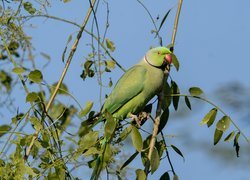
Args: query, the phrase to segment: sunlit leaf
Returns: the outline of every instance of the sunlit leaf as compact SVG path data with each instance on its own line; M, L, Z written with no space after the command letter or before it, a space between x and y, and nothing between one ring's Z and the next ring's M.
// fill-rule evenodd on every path
M160 164L160 158L158 152L156 148L153 148L153 149L150 161L151 170L151 174L153 174L158 168Z
M26 98L26 102L32 102L36 101L39 97L37 93L35 92L31 92L27 94Z
M208 112L200 123L200 125L208 124L207 125L209 128L213 123L216 117L217 113L217 109L215 108L212 109Z
M203 92L199 87L192 87L190 88L189 89L189 93L193 96L199 96L204 93Z
M219 131L220 130L224 132L225 131L229 128L230 124L231 120L230 122L230 117L226 116L224 116L217 122L216 127Z
M115 49L115 45L114 44L110 39L106 38L106 44L107 48L111 50L113 52Z
M11 130L11 126L7 125L1 125L0 128L0 137L1 137L9 131Z
M92 101L88 101L87 103L86 101L86 104L84 108L79 112L79 116L82 117L87 115L87 113L89 113L93 106L93 102Z
M43 79L43 76L41 72L42 71L36 70L32 71L31 71L28 76L29 80L35 83L41 83Z
M21 67L16 67L12 69L12 72L16 74L21 74L25 72L25 70Z
M191 104L187 96L185 96L185 102L188 108L191 110Z
M142 152L141 151L143 147L143 144L142 137L140 133L136 127L134 126L132 127L131 136L133 145L138 152Z
M107 68L112 69L116 68L115 67L116 62L112 60L106 60L105 63L107 67Z
M177 58L174 54L170 55L172 56L172 64L173 64L177 71L179 71L179 66L180 66L179 62Z
M144 171L140 169L137 169L136 172L136 180L146 180L146 175Z
M224 140L224 141L229 142L233 139L235 132L236 131L232 131L232 132L228 134L228 135Z
M104 158L103 159L105 163L108 162L110 162L112 158L112 154L111 145L109 142L108 144L106 144L104 155Z
M170 180L170 177L168 172L165 172L160 178L160 180Z
M223 131L219 130L216 128L214 134L214 145L216 145L220 140L223 134Z

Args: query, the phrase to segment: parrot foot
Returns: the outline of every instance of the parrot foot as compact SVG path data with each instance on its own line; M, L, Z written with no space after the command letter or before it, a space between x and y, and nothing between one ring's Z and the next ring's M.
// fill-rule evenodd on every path
M137 115L139 116L132 114L130 116L133 122L135 122L138 128L140 128L146 121L146 120L150 118L150 113L144 112L142 112Z
M136 125L140 128L141 127L140 122L140 121L137 115L131 114L130 117L132 120L132 121L136 122Z

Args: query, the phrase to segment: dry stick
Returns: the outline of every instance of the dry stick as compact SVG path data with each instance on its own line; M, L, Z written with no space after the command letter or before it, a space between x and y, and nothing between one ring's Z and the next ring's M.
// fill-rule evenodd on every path
M158 101L156 113L156 117L154 123L154 127L152 137L150 142L149 149L148 157L149 163L151 160L152 154L155 144L160 122L161 109L162 105L162 98L164 95L164 93L163 88L159 96L157 97L159 98ZM179 17L181 9L182 4L182 0L179 0L178 7L176 14L174 25L173 34L172 33L172 38L171 42L174 48L174 46L177 30ZM169 72L167 71L165 71L164 74L164 79L163 84L165 80L166 79ZM147 167L146 172L148 175L149 169ZM173 52L173 47L171 51Z
M86 16L80 29L79 33L78 33L75 41L72 46L71 51L68 57L68 59L66 63L63 71L55 89L53 92L53 93L50 98L45 110L46 112L47 113L50 108L61 85L66 74L72 59L77 48L79 41L81 38L83 32L87 23L92 12L92 8L95 4L96 0L93 0L92 3L92 7L90 4L90 8L89 8ZM27 159L30 153L34 143L37 138L38 135L40 131L36 131L34 134L30 144L26 151L24 159Z

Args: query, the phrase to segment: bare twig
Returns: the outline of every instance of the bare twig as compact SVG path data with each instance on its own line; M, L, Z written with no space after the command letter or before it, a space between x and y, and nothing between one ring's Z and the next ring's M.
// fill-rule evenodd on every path
M92 12L92 8L95 4L96 0L92 0L92 6L89 7L86 17L85 17L82 25L79 32L78 33L75 41L72 46L71 50L66 63L63 71L55 89L49 100L47 105L46 106L46 113L47 113L51 106L55 98L60 87L67 72L72 59L77 48L79 41L81 38L83 32L87 23ZM34 134L30 144L26 151L25 155L25 159L27 159L30 153L34 143L37 138L38 135L40 131L36 131Z
M156 113L156 117L154 123L154 127L152 136L149 147L148 159L150 163L150 161L152 156L152 154L155 144L160 122L161 109L162 103L162 99L164 95L164 93L163 88L159 96L158 97L158 101ZM182 4L182 0L179 0L179 3L175 19L173 32L172 37L172 38L171 42L173 46L174 46L177 30L179 17ZM165 77L163 82L163 84L166 79L168 74L168 72L167 70L164 74ZM148 175L149 169L150 168L146 168L145 170ZM173 52L173 49L172 50Z

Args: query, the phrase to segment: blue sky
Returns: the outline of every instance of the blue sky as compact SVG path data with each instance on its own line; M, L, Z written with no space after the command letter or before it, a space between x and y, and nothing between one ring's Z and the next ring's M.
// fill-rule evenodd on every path
M179 73L172 69L171 75L178 84L182 92L186 92L190 86L199 86L207 93L207 97L219 105L223 104L211 93L223 84L239 82L250 87L249 76L249 70L250 14L250 1L246 0L237 1L233 0L193 0L191 1L184 1L181 14L175 48L175 53L179 59L181 65ZM178 137L168 140L183 151L185 162L178 156L171 152L173 164L180 179L225 179L232 180L236 179L245 180L249 178L249 167L243 161L250 162L249 156L249 147L242 151L241 158L236 158L232 147L230 163L221 160L216 151L217 146L213 147L213 130L199 126L199 122L212 107L204 105L199 109L197 114L195 109L185 117L180 119L174 111L166 130L166 134L173 134ZM110 25L107 37L115 42L116 50L113 55L126 69L138 62L150 46L157 46L158 42L151 33L153 26L145 10L134 0L121 1L115 0L109 0L110 15L109 19ZM59 77L64 66L61 60L63 50L70 34L76 35L78 28L59 22L37 18L31 21L35 28L26 28L33 38L33 42L39 60L39 52L45 52L51 56L51 62L44 76L48 83L54 83ZM94 101L98 108L98 89L96 79L83 81L79 77L84 58L90 50L86 45L90 40L88 35L84 34L65 80L71 93L76 97L83 106L87 100ZM169 9L173 9L161 31L165 46L170 40L177 1L172 0L168 1L158 0L153 1L145 0L144 2L155 19L159 14L160 20ZM65 18L81 24L88 8L88 2L72 1L65 4L56 2L52 2L52 7L48 9L49 14ZM101 31L103 32L106 14L105 4L101 2L98 15ZM191 144L196 140L210 143L209 150L203 151ZM227 111L250 137L249 128L237 121L239 113ZM106 77L107 83L110 76L114 82L122 75L122 71L118 69ZM150 179L159 177L165 171L160 169ZM109 93L111 88L104 88L104 93ZM218 147L233 145L223 143ZM184 136L190 137L190 139L182 140ZM165 169L169 167L166 161ZM88 24L87 29L91 28Z

